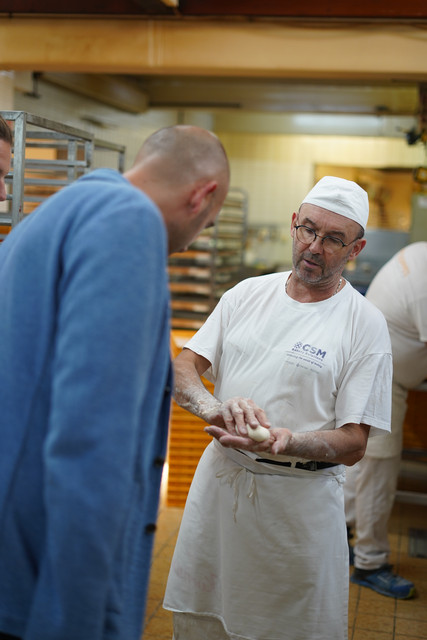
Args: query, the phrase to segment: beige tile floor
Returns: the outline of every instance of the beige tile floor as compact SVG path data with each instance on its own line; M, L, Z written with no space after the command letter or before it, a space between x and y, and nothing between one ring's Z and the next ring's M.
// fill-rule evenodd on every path
M396 571L405 577L414 581L417 589L417 598L407 601L399 601L379 595L371 590L350 583L349 622L349 640L427 640L427 558L409 557L408 540L408 532L410 528L427 530L427 505L396 501L389 526L390 541L392 552L391 559ZM170 563L182 514L182 509L161 505L156 536L147 606L143 640L172 640L172 614L162 609L162 601ZM403 489L409 488L402 484Z

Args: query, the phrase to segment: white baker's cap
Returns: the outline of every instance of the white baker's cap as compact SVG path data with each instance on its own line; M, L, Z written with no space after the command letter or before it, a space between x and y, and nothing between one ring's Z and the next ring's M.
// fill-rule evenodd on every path
M369 204L367 192L356 183L342 178L330 176L326 176L319 180L304 199L301 204L311 204L315 205L353 220L361 225L365 231L369 213Z

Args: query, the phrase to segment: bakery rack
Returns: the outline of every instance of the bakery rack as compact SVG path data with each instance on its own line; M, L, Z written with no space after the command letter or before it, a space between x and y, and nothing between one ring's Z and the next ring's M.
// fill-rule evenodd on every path
M106 154L114 154L113 162L118 171L123 171L124 165L125 147L95 138L93 134L83 130L22 111L0 111L3 118L11 124L14 136L11 173L5 179L9 192L7 196L7 209L0 212L0 240L27 215L48 197L60 189L96 167L95 159L97 151L102 152L104 160Z
M241 280L242 275L247 234L248 199L245 192L238 188L231 188L214 226L204 230L185 252L173 254L169 259L169 277L171 297L172 329L198 330L213 309L224 292Z

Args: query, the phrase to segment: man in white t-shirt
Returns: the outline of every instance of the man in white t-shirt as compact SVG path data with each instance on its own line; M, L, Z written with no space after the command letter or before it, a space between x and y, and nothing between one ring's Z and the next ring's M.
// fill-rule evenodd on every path
M365 296L381 310L387 321L391 340L393 360L392 413L392 433L370 441L364 458L348 472L345 490L346 521L350 531L355 525L356 543L354 547L354 571L351 580L387 596L402 598L411 598L415 591L414 585L411 581L392 574L388 561L390 550L387 533L388 523L394 501L400 465L404 422L407 406L408 390L416 387L427 378L427 242L417 242L404 248L386 263L374 278Z
M169 576L164 606L174 612L174 640L243 640L343 640L347 637L348 555L343 492L345 465L354 465L364 454L368 436L390 431L392 363L387 325L381 313L341 277L347 261L356 257L365 245L364 232L368 216L368 194L352 181L326 176L313 187L292 219L293 271L251 278L238 284L224 295L209 318L176 359L175 401L211 425L205 430L215 438L201 458L189 492ZM200 380L203 374L215 383L214 396L207 391Z

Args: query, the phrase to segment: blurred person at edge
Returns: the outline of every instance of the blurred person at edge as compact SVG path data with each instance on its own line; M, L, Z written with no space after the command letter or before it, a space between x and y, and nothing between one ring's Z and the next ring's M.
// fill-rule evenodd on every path
M183 250L202 229L213 224L228 191L229 169L225 152L216 135L193 126L176 126L157 131L144 142L132 168L123 175L112 169L94 170L51 197L14 228L0 248L0 540L0 637L30 640L139 640L141 636L163 461L166 447L172 379L167 268L167 253Z
M292 216L293 270L247 279L226 292L209 318L176 359L175 397L178 403L210 424L205 430L214 437L200 460L188 496L168 579L164 607L174 612L174 640L266 640L343 640L347 638L349 569L343 490L345 466L355 464L364 454L368 436L390 430L392 360L387 327L383 315L341 276L347 261L356 257L365 245L364 232L368 217L368 196L356 183L327 175L315 185ZM267 439L259 443L249 435L261 426L267 429ZM200 384L203 373L215 384L214 397Z
M427 242L416 242L402 249L383 266L373 279L366 294L367 299L380 309L387 322L391 340L393 360L392 412L392 432L368 443L365 457L348 474L345 490L346 519L351 539L355 528L356 540L354 548L350 545L350 555L356 565L350 580L384 595L401 599L412 598L415 593L415 586L411 581L393 573L389 560L388 524L395 497L401 457L403 436L403 427L407 406L408 390L416 387L427 378Z
M5 176L9 173L11 161L11 154L13 142L13 137L12 132L5 120L0 115L0 202L6 200L6 195Z

